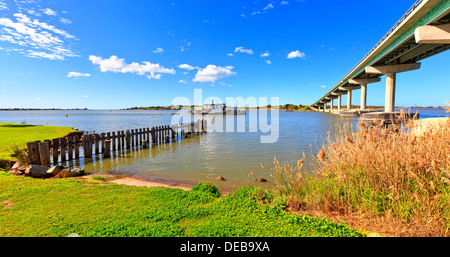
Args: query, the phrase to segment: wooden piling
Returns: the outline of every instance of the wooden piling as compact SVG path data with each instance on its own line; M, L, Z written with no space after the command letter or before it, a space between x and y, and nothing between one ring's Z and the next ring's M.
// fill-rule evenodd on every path
M65 162L66 160L66 140L65 138L61 138L59 139L60 147L60 152L61 162Z
M52 139L52 153L53 151L52 155L53 163L55 165L58 163L59 159L59 141L56 137L56 139Z
M106 139L106 133L101 133L98 138L98 143L97 141L98 145L99 149L100 149L98 153L101 154L103 153L104 149L104 142Z
M152 127L151 130L151 139L153 144L157 143L156 135L156 131L155 127Z
M117 146L118 150L122 149L122 144L121 137L122 139L121 131L117 131Z
M74 150L73 138L74 137L71 136L67 137L67 142L68 148L67 146L68 152L68 161L73 160L73 148Z
M50 150L48 141L43 141L45 142L39 142L38 145L38 149L40 161L41 166L42 165L46 165L50 164Z
M83 149L84 153L84 157L87 158L91 157L92 155L92 146L91 142L90 137L89 135L83 135L82 138Z
M130 132L128 129L125 133L126 147L128 149L132 148L131 147L131 141L130 143L131 137Z
M107 139L108 140L104 140L104 145L103 158L110 158L111 154L111 140Z
M38 147L39 141L35 141L33 142L28 142L27 145L27 149L28 157L30 160L30 164L35 164L39 165L40 164L39 149Z
M110 133L112 134L111 136L112 140L111 138L112 142L112 151L114 152L116 149L116 135L114 131Z

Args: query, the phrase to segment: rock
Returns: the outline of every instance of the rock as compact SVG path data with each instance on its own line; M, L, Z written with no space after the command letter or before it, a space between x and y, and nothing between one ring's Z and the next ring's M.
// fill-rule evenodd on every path
M30 176L34 178L43 178L48 177L47 171L48 169L48 167L39 165L28 165L25 171L25 176Z
M255 180L258 182L267 182L267 180L263 178L259 178Z
M72 169L67 168L62 170L53 178L66 178L80 176L84 174L84 170L78 168Z
M55 176L62 170L66 168L66 167L59 165L55 165L57 166L54 166L51 168L47 170L47 174L52 175L50 176Z
M225 180L225 178L221 176L217 176L216 179L219 180Z
M80 168L75 168L70 170L73 172L79 173L79 176L81 176L85 174L85 170Z
M24 172L25 168L21 166L20 162L16 162L11 168L9 172L10 174L15 175L24 175Z

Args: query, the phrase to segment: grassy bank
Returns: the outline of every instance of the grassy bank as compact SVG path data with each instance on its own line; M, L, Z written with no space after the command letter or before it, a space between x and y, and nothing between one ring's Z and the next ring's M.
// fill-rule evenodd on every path
M244 188L226 196L218 196L214 187L203 185L188 191L159 187L147 188L112 184L103 181L78 178L45 180L13 176L0 171L0 236L66 236L73 232L86 237L95 236L165 236L174 237L191 236L198 237L223 236L228 237L241 236L245 237L262 236L305 236L361 236L361 233L344 224L338 224L322 218L314 218L285 212L283 202L275 199L269 192L256 188Z
M280 198L275 198L272 193L256 188L245 188L225 196L219 196L216 188L203 184L189 191L159 187L148 188L113 184L94 176L98 180L85 178L53 179L45 180L14 176L0 169L0 237L16 236L20 237L39 236L66 236L73 232L86 237L97 236L168 236L172 237L193 236L252 236L300 236L304 237L337 236L353 237L364 235L344 224L335 223L323 218L315 218L284 212L285 201ZM0 124L0 146L3 152L2 157L11 159L8 149L11 145L17 144L24 147L26 142L47 139L62 136L72 131L71 129L45 126L34 126L18 124Z
M362 122L357 133L351 130L341 131L337 136L329 137L317 156L317 170L312 174L303 174L301 170L304 159L294 165L280 164L275 161L273 175L278 195L288 197L290 209L302 213L306 212L329 216L336 220L346 219L351 225L393 236L447 236L450 225L450 119L440 126L429 129L419 136L410 132L414 126L412 120L403 127L395 126L388 130L379 125L369 127Z
M55 138L63 136L69 133L75 131L69 127L39 126L23 124L4 123L0 123L0 159L8 160L12 160L11 153L10 151L12 147L17 146L20 148L26 148L26 143L28 142Z

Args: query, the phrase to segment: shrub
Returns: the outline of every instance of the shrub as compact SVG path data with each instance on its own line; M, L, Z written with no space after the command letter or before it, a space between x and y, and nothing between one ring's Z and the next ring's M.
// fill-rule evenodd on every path
M194 191L206 192L208 193L215 197L220 197L220 193L217 187L208 182L199 182L199 183L191 189Z

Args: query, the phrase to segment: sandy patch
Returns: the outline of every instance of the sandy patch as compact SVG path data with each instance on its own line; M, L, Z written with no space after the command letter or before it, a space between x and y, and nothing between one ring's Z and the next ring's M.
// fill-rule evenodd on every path
M137 178L132 176L128 176L126 177L110 180L109 181L109 182L117 184L135 186L156 187L161 187L176 188L185 190L189 190L192 188L190 187L181 185L164 183L158 182L150 181L146 179Z

